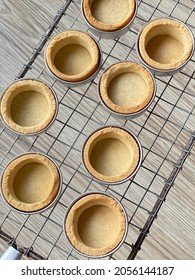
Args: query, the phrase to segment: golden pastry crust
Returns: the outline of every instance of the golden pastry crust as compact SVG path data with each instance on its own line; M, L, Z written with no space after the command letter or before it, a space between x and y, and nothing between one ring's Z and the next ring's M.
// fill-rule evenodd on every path
M47 85L40 81L36 80L31 80L25 79L23 80L19 80L10 85L6 90L3 95L0 104L0 110L2 118L6 125L18 133L25 134L30 134L39 132L44 129L50 124L54 117L56 113L56 109L57 105L54 95L51 89ZM47 105L47 113L42 120L34 125L28 125L24 126L15 122L12 116L11 109L12 103L15 97L16 97L20 94L25 94L28 92L36 92L40 97L44 98ZM35 109L32 116L30 116L28 111L28 117L32 119L39 116L39 112ZM41 107L42 105L40 101L38 105L40 107L39 110L42 113ZM18 110L15 107L14 110ZM14 113L17 114L17 111ZM29 100L26 101L30 102Z
M70 209L65 220L65 231L68 238L71 243L74 247L76 249L80 252L89 256L102 256L110 252L119 245L123 238L125 234L126 228L126 222L125 215L120 205L112 198L106 195L100 194L88 194L82 198L77 201ZM114 215L117 220L117 228L113 228L111 225L111 231L106 234L114 234L113 240L108 242L109 243L101 247L97 247L97 248L90 246L83 241L79 233L78 227L79 219L84 212L92 207L96 207L96 206L100 207L101 206L107 207L109 212L110 210L113 216ZM97 230L101 231L105 224L99 225L98 221L97 219L97 223L95 226ZM105 223L112 223L112 215L109 219L105 219ZM94 226L94 222L95 217L94 217L92 226ZM109 236L105 236L106 241ZM94 236L94 242L96 241ZM98 208L98 210L102 208Z
M51 40L47 47L46 52L46 62L49 68L53 74L62 80L69 82L76 82L83 81L90 77L95 73L99 66L100 62L100 52L99 48L94 40L87 34L83 32L74 30L66 31L60 33ZM64 73L59 70L55 64L55 60L56 56L63 47L70 46L74 45L82 47L88 52L91 60L89 64L81 73L74 74L72 75ZM79 59L81 60L76 63L80 64L83 60L82 54Z
M97 131L90 136L87 140L84 146L83 151L83 160L86 167L89 173L95 178L101 181L108 183L119 183L124 180L128 178L136 169L140 160L140 152L138 144L134 137L124 129L116 127L106 127ZM93 166L91 160L91 155L92 151L98 142L107 139L115 139L119 141L126 149L125 154L130 156L129 157L124 170L120 168L120 174L108 176L97 171ZM116 166L121 166L121 163L118 156L121 156L120 149L118 155L116 159ZM117 156L117 145L113 151ZM106 159L106 160L115 164L112 159Z
M123 28L124 27L130 22L134 15L136 5L135 0L129 0L117 1L120 2L120 6L123 5L123 2L126 2L126 5L128 5L128 8L125 6L126 7L123 12L123 16L122 21L114 24L105 23L98 20L94 17L91 7L92 7L92 4L97 0L83 0L82 5L83 13L85 17L89 24L93 26L95 28L102 31L116 31ZM110 16L111 18L113 15L111 11Z
M44 208L50 204L54 200L56 196L59 191L60 183L60 176L58 171L54 163L49 159L45 156L38 154L27 154L19 157L11 161L3 172L1 182L1 190L4 197L7 202L13 207L18 210L26 212L32 212L40 210ZM29 197L28 189L20 189L20 193L16 193L16 192L20 186L15 185L14 181L18 173L24 168L30 164L37 165L45 167L47 171L50 175L51 180L50 185L45 185L45 188L49 188L44 190L44 195L41 194L41 190L38 190L36 185L36 183L34 187L34 192L36 196L36 200L33 204L33 193L31 193L31 198L32 202L31 203L20 200L20 195L25 196L25 191ZM21 180L24 180L24 176L26 176L26 188L30 184L34 182L32 176L29 179L29 174L23 174L23 178L17 178L17 182ZM40 201L36 201L38 197L42 197ZM41 175L44 176L44 174ZM45 184L45 182L42 183Z
M173 19L163 18L151 22L144 27L139 37L138 46L140 54L143 60L150 66L156 69L163 70L167 70L174 69L182 65L188 59L192 52L193 46L193 42L192 37L185 25L178 21ZM151 39L155 38L163 43L163 36L167 40L167 44L164 50L165 55L170 56L168 55L172 54L176 57L170 57L169 62L166 61L162 63L151 58L146 48ZM175 46L172 47L168 40L175 41ZM179 47L175 47L177 43ZM163 60L163 59L159 57L159 60Z
M154 81L150 73L143 66L133 62L121 62L113 65L104 72L100 80L99 93L101 98L108 108L115 112L122 114L131 114L136 113L146 107L151 100L154 94ZM113 79L119 78L121 74L125 74L130 73L138 75L139 79L141 79L145 82L144 86L147 87L147 91L144 89L139 88L140 97L137 93L133 96L130 95L132 89L130 86L127 91L130 93L128 98L131 105L127 107L127 101L125 107L121 105L114 103L109 96L108 90L109 86ZM136 80L136 75L135 78ZM137 88L136 91L137 92Z

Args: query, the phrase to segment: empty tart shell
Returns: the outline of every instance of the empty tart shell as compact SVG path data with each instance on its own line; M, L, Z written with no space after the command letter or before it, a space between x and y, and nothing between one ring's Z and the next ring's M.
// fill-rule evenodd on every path
M115 113L128 115L135 114L139 112L147 106L153 98L155 93L155 84L154 79L150 72L143 66L139 64L132 62L122 62L114 64L110 67L102 74L99 85L99 93L101 99L108 109Z
M140 144L133 134L126 130L125 129L113 126L107 126L109 127L104 127L92 133L87 139L83 147L83 162L86 169L93 178L103 183L107 183L114 184L120 183L128 179L133 176L138 169L142 158L142 153Z
M138 47L139 53L144 62L149 66L159 70L169 70L177 68L183 65L188 59L192 53L193 47L193 41L192 36L190 32L186 26L181 22L177 20L173 19L166 18L162 18L153 21L149 23L144 27L140 33L138 40Z
M130 22L134 15L136 6L135 0L120 0L122 1L114 0L109 0L111 1L103 0L83 0L82 5L83 13L88 23L95 28L102 31L116 31L121 29L126 26Z
M49 126L55 117L57 110L57 101L53 91L49 86L42 82L38 80L22 79L23 80L18 80L10 85L5 91L2 96L0 104L0 110L2 119L7 126L15 132L21 134L30 134L37 133L43 130Z
M1 191L3 196L5 200L10 206L19 211L24 212L32 213L43 209L50 205L56 197L60 189L60 175L56 166L49 158L43 155L39 154L32 154L28 154L22 155L13 160L8 164L3 172L1 179Z
M99 48L97 44L93 38L87 34L83 32L74 30L69 30L60 33L51 40L48 45L46 49L46 62L49 69L55 76L64 81L69 82L80 82L85 80L92 76L98 69L100 62L100 52Z
M77 199L69 208L66 215L65 220L65 232L67 237L74 249L87 256L96 257L102 257L109 254L120 246L126 235L127 227L126 215L121 205L112 197L108 195L100 193L87 193Z

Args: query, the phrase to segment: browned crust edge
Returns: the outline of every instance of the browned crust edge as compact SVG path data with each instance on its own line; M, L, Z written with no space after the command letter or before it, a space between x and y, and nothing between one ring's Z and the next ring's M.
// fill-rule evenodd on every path
M74 30L68 30L70 31L65 31L60 33L51 40L48 45L46 50L46 54L45 56L46 62L51 72L60 79L67 82L78 82L83 81L87 79L93 75L97 70L99 66L100 62L100 51L98 46L92 37L85 33L80 31ZM66 41L71 40L78 41L78 44L82 44L79 42L82 42L85 46L89 53L91 57L91 63L86 70L79 74L75 75L68 75L59 71L55 65L54 63L55 55L53 55L53 50L54 52L55 48L59 46L59 44L64 44L62 43Z
M99 93L101 98L108 108L117 113L124 114L133 114L138 112L147 106L148 104L151 100L155 92L154 87L155 87L153 78L152 77L150 73L142 65L132 62L121 62L119 63L113 64L108 70L104 72L100 80ZM125 108L119 105L113 103L111 99L109 98L107 90L110 82L114 78L118 75L128 72L139 74L141 78L142 77L146 84L148 88L148 92L147 96L139 105L130 107L129 108Z
M147 24L143 29L140 34L138 41L138 46L139 52L142 58L145 62L145 63L154 68L160 70L169 70L177 68L183 64L188 59L192 52L193 46L193 42L192 37L188 30L183 23L173 19L160 18ZM179 60L173 63L166 64L162 64L158 62L157 62L149 57L146 51L146 39L148 32L150 32L152 28L157 28L160 26L164 26L162 25L167 26L165 25L176 28L181 31L184 35L186 41L183 55L181 56Z
M104 31L116 31L121 29L127 25L130 22L134 15L136 5L135 0L129 0L129 12L127 16L124 20L124 21L119 24L114 25L108 24L103 23L99 21L92 15L91 9L91 5L93 1L94 0L83 0L82 5L83 13L86 19L90 25L99 30Z
M99 130L93 133L87 140L84 146L83 151L83 161L89 173L95 178L101 181L108 183L119 183L124 180L128 178L135 170L138 165L140 158L140 152L138 144L134 138L131 134L121 128L115 127L107 127ZM102 174L101 174L94 169L90 162L90 154L94 144L102 139L107 137L107 136L119 139L126 145L130 152L132 156L132 161L130 164L129 168L122 174L114 176L106 176Z
M73 247L82 253L91 256L101 256L106 254L110 252L119 245L122 240L126 230L126 222L125 215L123 210L116 200L106 195L100 194L88 194L82 198L77 201L70 209L65 220L65 231L68 238ZM87 245L80 239L77 228L77 223L80 215L88 208L95 205L103 205L112 209L118 217L119 223L119 231L115 241L107 246L100 248L93 248Z
M57 195L60 185L60 176L58 171L55 165L51 160L44 156L39 154L27 154L19 157L11 161L3 172L1 180L1 190L4 197L8 204L10 204L10 205L18 210L26 212L32 212L40 210L44 208L49 205L50 205ZM23 166L26 164L31 163L31 162L35 162L40 163L46 166L49 170L52 176L52 188L51 190L46 197L42 201L30 204L26 203L23 202L18 199L10 189L9 185L10 183L10 178L12 178L12 175Z
M3 94L2 97L0 104L0 110L2 118L6 125L18 133L27 134L31 134L39 132L44 129L50 124L54 117L57 109L57 106L56 101L54 95L52 91L47 85L40 81L34 80L28 80L24 79L26 80L19 80L10 85ZM47 100L49 108L48 109L49 113L43 121L33 126L25 127L18 124L14 122L11 116L10 110L10 106L12 102L14 97L20 92L24 92L30 89L31 91L31 89L41 93Z

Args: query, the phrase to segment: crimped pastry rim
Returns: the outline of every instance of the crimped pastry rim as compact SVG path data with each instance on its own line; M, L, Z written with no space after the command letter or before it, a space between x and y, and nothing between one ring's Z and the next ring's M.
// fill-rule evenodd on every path
M126 237L128 229L128 225L127 214L123 205L112 195L105 192L99 192L101 191L94 192L90 191L80 195L75 199L71 203L68 207L64 219L64 232L66 237L70 243L74 250L75 250L80 254L86 257L87 256L91 258L99 258L107 256L111 254L119 248L122 244ZM80 213L79 217L87 208L88 210L87 204L91 204L89 207L93 206L98 205L111 206L107 208L113 209L114 208L118 211L120 218L120 231L114 243L108 246L101 248L93 248L85 244L85 243L78 239L74 232L75 230L75 224L73 221L76 215L75 212L84 206L84 210ZM101 202L103 197L104 203Z

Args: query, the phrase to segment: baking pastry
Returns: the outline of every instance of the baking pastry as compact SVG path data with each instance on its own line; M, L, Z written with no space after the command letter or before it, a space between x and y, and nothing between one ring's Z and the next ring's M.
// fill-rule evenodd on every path
M123 129L118 127L111 126L102 128L93 133L87 140L83 148L83 161L85 166L87 170L94 178L99 180L103 182L112 183L119 183L132 175L135 171L137 167L141 157L140 151L138 143L135 139L130 133Z
M140 34L138 44L139 52L143 60L150 66L156 69L164 70L169 69L174 69L182 65L189 57L192 53L193 43L192 37L189 31L184 24L176 20L172 19L165 18L161 18L153 21L147 24L143 29Z
M62 80L69 82L76 82L83 81L92 76L96 71L100 63L100 52L98 47L94 39L86 33L74 30L61 32L51 40L47 47L46 52L46 62L51 72L56 76Z
M30 134L39 132L44 129L50 124L54 117L56 113L56 109L57 105L53 92L47 85L40 81L36 80L25 79L23 80L18 80L10 85L5 91L1 99L0 108L1 116L4 122L7 126L13 130L18 133L25 134Z
M124 212L122 208L116 200L107 195L95 193L96 194L89 194L79 199L70 209L65 220L65 231L67 236L69 240L76 250L86 255L91 256L102 256L109 253L119 245L122 241L125 235L127 225Z
M2 194L5 199L11 206L20 211L28 212L32 212L40 210L52 203L56 196L59 190L60 184L60 176L56 166L49 158L40 154L25 154L11 161L7 166L4 171L2 175L1 184L1 188Z
M106 31L115 31L120 29L127 25L131 20L134 14L135 10L135 4L136 6L135 0L119 0L121 1L115 0L83 0L82 5L83 13L86 19L90 25L99 30Z
M121 62L113 65L104 72L100 80L99 89L99 93L102 100L105 105L114 112L121 114L133 114L139 112L147 106L151 100L154 94L154 80L148 70L143 66L133 62Z

